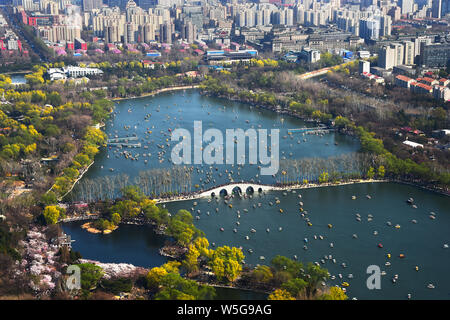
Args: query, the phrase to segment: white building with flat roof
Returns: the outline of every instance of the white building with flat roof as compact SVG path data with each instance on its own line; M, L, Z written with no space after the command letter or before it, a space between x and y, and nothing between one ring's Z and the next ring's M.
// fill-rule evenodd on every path
M74 66L68 66L63 68L63 71L69 76L75 78L82 77L90 75L96 75L103 74L103 71L97 68L89 68Z
M414 148L423 148L423 145L418 143L407 140L406 140L402 143L409 146L410 146Z
M85 77L91 75L98 75L103 74L103 71L97 68L92 68L73 66L69 66L61 68L50 68L46 71L52 81L55 80L63 80L69 78L76 78Z

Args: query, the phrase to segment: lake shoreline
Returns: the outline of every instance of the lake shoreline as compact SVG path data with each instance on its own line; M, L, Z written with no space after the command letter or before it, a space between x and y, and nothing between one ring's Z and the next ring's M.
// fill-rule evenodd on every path
M130 97L118 98L111 98L111 101L119 101L132 99L136 99L148 97L156 95L161 93L174 91L190 89L198 89L200 85L192 85L188 86L184 86L168 87L160 89L157 90L152 92L143 94L139 96Z

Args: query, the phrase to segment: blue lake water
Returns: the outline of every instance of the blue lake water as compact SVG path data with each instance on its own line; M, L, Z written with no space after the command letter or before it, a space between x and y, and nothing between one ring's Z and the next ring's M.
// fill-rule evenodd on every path
M406 299L408 292L415 299L450 299L450 249L445 249L443 244L450 244L450 198L415 187L396 183L369 183L298 190L291 192L274 191L263 194L255 193L252 198L232 198L227 205L222 198L206 198L193 201L179 201L164 204L172 214L181 209L191 210L196 226L205 232L210 244L242 247L247 265L268 264L277 253L292 258L296 255L301 262L317 262L337 278L329 281L330 285L340 285L345 281L351 285L346 289L350 298L367 299ZM359 146L358 142L349 137L336 134L295 136L284 139L288 128L297 128L306 125L301 120L288 118L265 110L249 109L248 105L202 96L195 91L162 94L155 97L121 101L116 108L116 116L106 124L106 132L111 136L137 135L148 148L126 149L134 154L151 153L146 165L141 157L138 161L126 159L113 148L101 152L85 178L92 179L122 173L128 174L127 183L132 184L141 171L159 168L163 173L174 166L167 161L170 151L158 156L162 149L155 145L163 145L170 136L169 129L180 127L193 130L193 120L203 120L203 128L216 127L222 130L234 127L280 129L280 153L288 158L317 157L322 158L355 152ZM124 262L146 267L159 266L167 260L157 252L167 239L154 234L150 226L122 225L110 235L91 234L80 228L80 223L70 223L62 226L74 239L74 249L80 251L85 258L109 262ZM212 169L207 166L195 167L191 180L205 188L229 181L230 176L234 181L256 179L257 167L246 165L240 169L223 165ZM366 270L369 265L378 265L386 274L381 279L381 290L369 290L366 285ZM278 177L258 177L265 183L279 182ZM415 199L417 210L405 202L410 197ZM300 211L299 201L303 201L304 217ZM430 219L430 212L435 213L436 219ZM394 284L391 279L398 274L398 279ZM220 176L226 169L232 173ZM431 282L436 289L426 288ZM164 150L170 150L173 145L169 144ZM148 122L144 117L151 113ZM307 226L307 218L313 226ZM127 131L123 126L131 126ZM362 218L357 222L357 214ZM242 294L242 299L250 299Z

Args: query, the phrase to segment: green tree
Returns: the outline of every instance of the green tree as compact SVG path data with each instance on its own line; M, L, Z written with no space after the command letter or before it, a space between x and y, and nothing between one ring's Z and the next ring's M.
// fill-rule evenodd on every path
M155 300L202 300L213 299L215 295L215 288L208 286L198 285L195 281L182 278L179 273L168 273L161 277L160 284L161 289L155 296Z
M105 291L110 292L116 295L120 294L122 292L130 292L133 286L132 280L129 278L119 278L117 279L103 279L100 284L100 285Z
M326 280L329 276L328 274L328 270L322 268L312 263L308 263L306 270L306 276L304 279L307 283L306 290L307 296L311 297L315 295L318 286L321 282Z
M50 205L55 204L58 202L56 194L53 191L49 191L41 196L41 202L46 205Z
M334 121L337 128L341 129L345 128L351 124L351 122L348 118L341 116L337 116Z
M375 171L373 167L370 167L367 173L367 178L369 179L373 179L375 175Z
M381 164L378 168L377 175L379 179L383 179L385 175L385 167L382 165Z
M328 293L326 293L320 296L319 299L324 300L346 300L349 298L348 297L342 289L342 288L334 286L330 288Z
M283 289L287 290L291 295L295 297L299 297L301 293L303 293L305 289L307 286L307 282L304 280L299 278L295 278L283 283L282 288Z
M76 265L80 268L81 274L81 286L82 290L86 293L96 288L101 278L103 277L104 273L102 268L94 264L88 263L82 263L84 264L80 264Z
M280 271L284 271L288 273L294 278L298 277L302 275L303 265L301 262L298 262L284 256L278 255L271 260L271 265L276 272Z
M318 179L319 183L324 183L328 182L329 178L329 176L328 172L325 171L321 173Z
M128 200L131 200L137 202L141 202L145 197L144 193L141 190L138 186L127 186L121 190L122 192L123 197Z
M261 265L263 266L257 266L253 271L251 275L255 282L258 283L264 283L266 284L270 282L273 278L273 274L269 266Z
M121 217L120 214L119 214L115 212L111 216L111 221L114 225L118 225L121 221Z

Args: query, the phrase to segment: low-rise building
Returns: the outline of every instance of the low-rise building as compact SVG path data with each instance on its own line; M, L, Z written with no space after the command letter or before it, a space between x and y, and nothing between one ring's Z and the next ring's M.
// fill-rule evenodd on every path
M433 89L433 97L438 100L443 99L441 100L448 101L450 100L450 88L442 86L434 86Z
M320 60L320 51L309 48L303 48L301 52L299 54L299 58L302 59L303 59L309 63L314 63Z
M103 74L103 71L97 68L87 68L75 66L65 66L67 67L59 68L49 68L47 71L48 77L49 75L50 80L63 80L69 78L78 78L87 76L92 75L98 75Z
M405 88L407 88L409 89L412 82L415 82L415 80L411 78L407 77L403 75L397 75L395 78L395 85Z
M432 78L426 77L422 77L424 78L418 78L417 81L421 83L425 84L429 86L438 85L439 83L439 81Z
M360 59L365 59L370 58L370 52L368 51L359 51L357 52Z
M414 148L422 148L424 147L423 144L420 144L412 141L406 140L402 143L404 144Z
M448 86L450 83L450 79L442 78L437 81L439 81L439 85L442 86Z
M90 75L98 75L103 74L103 71L97 68L87 68L75 66L68 66L63 68L63 71L69 76L74 78L87 76Z
M431 86L418 82L414 82L410 84L411 88L411 89L414 93L423 94L428 94L432 93L433 89Z
M409 77L414 77L416 74L416 69L411 66L402 65L398 65L393 67L393 73L399 75L403 75Z
M442 129L438 130L434 130L432 133L433 136L437 138L441 138L447 136L449 136L450 134L450 129Z

